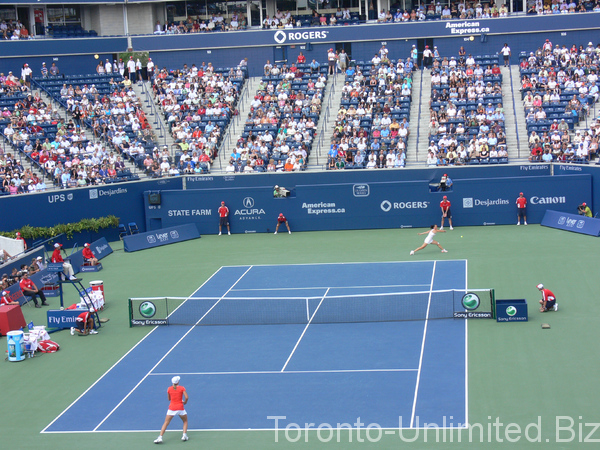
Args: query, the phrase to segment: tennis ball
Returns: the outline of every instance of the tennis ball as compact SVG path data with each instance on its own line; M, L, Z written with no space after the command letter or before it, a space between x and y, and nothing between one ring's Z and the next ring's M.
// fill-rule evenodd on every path
M462 234L461 237L462 238L463 238Z

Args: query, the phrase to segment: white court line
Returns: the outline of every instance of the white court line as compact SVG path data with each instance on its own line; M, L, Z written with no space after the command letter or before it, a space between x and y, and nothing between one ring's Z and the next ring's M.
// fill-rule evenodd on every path
M110 412L94 429L95 432L120 406L137 388L164 359L174 350L177 346L212 310L221 300L229 291L229 290L198 320L171 348L150 370ZM252 266L249 266L247 270L236 281L230 288L230 289L236 284L251 270Z
M303 331L292 351L281 370L281 372L283 372L288 364L297 348L308 328L319 309L328 292L329 292L329 288L328 288L314 312Z
M51 426L72 407L88 392L98 383L113 369L127 356L149 336L156 330L160 327L156 326L141 339L128 351L116 362L76 399L68 406L49 424L39 433L48 433L46 430ZM219 272L223 267L220 267L217 271L212 274L198 289L191 294L192 296L199 290Z
M231 292L259 291L283 291L281 290L290 291L295 290L328 289L362 289L385 288L407 287L420 286L429 286L429 284L402 284L398 285L377 285L369 286L365 285L357 286L341 286L337 287L325 286L299 287L288 287L266 288L237 289L232 290Z
M419 361L418 368L412 411L411 415L410 428L412 428L414 423L420 380L426 337L428 324L432 293L436 267L436 261L434 261L433 269L432 274L430 286L430 292L428 301L426 314L424 326L422 342Z
M416 368L395 369L391 368L392 369L346 369L318 370L296 371L257 371L225 372L191 372L187 373L183 372L163 373L153 373L149 376L165 376L184 375L188 376L201 375L238 375L261 374L302 374L325 373L362 373L385 372L415 372L419 370Z
M436 260L420 260L418 261L411 260L407 261L396 261L362 262L358 261L352 262L337 262L309 263L280 264L273 264L253 265L253 267L279 267L302 266L325 265L365 265L388 264L397 264L401 265L410 263L419 264L436 262ZM221 268L236 267L247 267L247 263L243 265L224 266ZM443 260L447 262L450 261L466 261L463 259L459 259L455 260Z

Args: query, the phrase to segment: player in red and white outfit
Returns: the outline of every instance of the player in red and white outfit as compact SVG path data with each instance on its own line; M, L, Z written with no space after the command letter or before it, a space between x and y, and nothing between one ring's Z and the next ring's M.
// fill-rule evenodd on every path
M63 260L61 253L61 249L62 245L58 243L54 244L55 249L53 252L51 259L51 263L62 263L64 272L68 276L70 280L76 280L78 279L74 276L74 272L71 264Z
M541 304L540 311L541 312L554 311L558 311L558 305L556 302L556 298L554 294L548 289L544 288L543 284L539 283L536 287L542 294L542 299L538 302Z
M227 225L228 235L232 234L230 232L230 227L228 218L229 216L229 210L224 201L222 201L220 206L218 210L219 218L220 218L219 227L219 235L223 234L222 233L222 225Z
M450 226L450 230L453 230L452 222L452 218L450 206L451 206L451 202L447 200L447 196L443 196L443 200L440 203L442 214L440 230L443 230L445 218L448 218L448 221Z
M172 419L177 415L183 420L183 434L181 440L186 442L188 439L187 431L188 425L188 420L187 413L185 409L185 405L188 401L189 398L185 387L179 385L180 379L179 375L172 378L172 385L167 389L169 404L169 406L159 437L153 442L158 444L163 442L162 439L165 432Z
M278 232L278 229L280 225L280 224L285 223L286 226L289 234L291 234L291 232L289 224L286 218L283 214L284 213L280 213L277 219L277 223L275 233L274 231L275 236Z
M90 248L90 244L89 243L85 243L84 245L84 249L82 251L82 255L85 261L90 263L93 267L94 266L98 264L98 260L93 253Z
M518 220L517 225L520 225L521 219L522 216L525 224L523 225L527 225L526 212L527 199L524 197L523 192L519 192L519 196L516 200L517 207L518 211Z
M76 330L81 334L85 335L90 334L99 334L94 328L94 321L92 316L89 311L85 311L78 315L76 319L76 323L77 327L71 327L71 335L74 335Z

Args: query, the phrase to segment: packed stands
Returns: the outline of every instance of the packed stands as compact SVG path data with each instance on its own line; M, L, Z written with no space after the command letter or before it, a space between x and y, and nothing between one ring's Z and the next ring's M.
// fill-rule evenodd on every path
M429 137L430 143L428 150L427 165L432 166L447 165L508 163L508 156L506 146L505 123L502 95L502 76L499 66L499 55L485 55L481 56L465 55L461 57L440 57L434 58L431 73L431 91Z
M143 155L137 156L135 160L137 165L153 175L177 175L185 173L208 173L211 165L217 157L223 140L224 132L234 114L237 113L237 103L247 75L247 70L245 66L230 68L214 68L210 62L199 67L194 64L189 68L185 65L182 70L175 70L168 73L165 69L161 70L153 81L153 90L156 101L169 126L169 130L177 146L173 161L164 149L158 160L156 150L153 155L155 160L153 164Z
M244 131L237 141L236 146L231 155L226 171L250 173L255 172L288 171L304 170L310 155L322 104L323 95L327 81L327 66L322 66L312 69L307 63L271 65L268 61L265 67L265 74L251 104L251 111L245 121Z
M342 89L342 98L331 145L328 155L327 169L397 168L405 166L407 140L410 134L409 122L411 99L413 62L409 57L406 61L389 59L384 48L372 61L357 61L354 67L350 67L346 72L345 84Z
M547 38L543 45L537 51L520 54L521 89L525 111L530 153L529 160L533 162L572 162L587 163L598 154L597 141L592 146L593 134L586 131L574 130L581 120L585 119L599 96L598 64L600 57L600 46L594 46L592 42L588 43L587 47L574 45L570 48L554 46Z

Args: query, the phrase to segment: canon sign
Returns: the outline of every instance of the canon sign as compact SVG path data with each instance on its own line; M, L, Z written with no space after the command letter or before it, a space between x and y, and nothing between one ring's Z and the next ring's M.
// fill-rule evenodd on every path
M563 196L545 197L532 196L530 199L531 204L565 204L567 199Z

